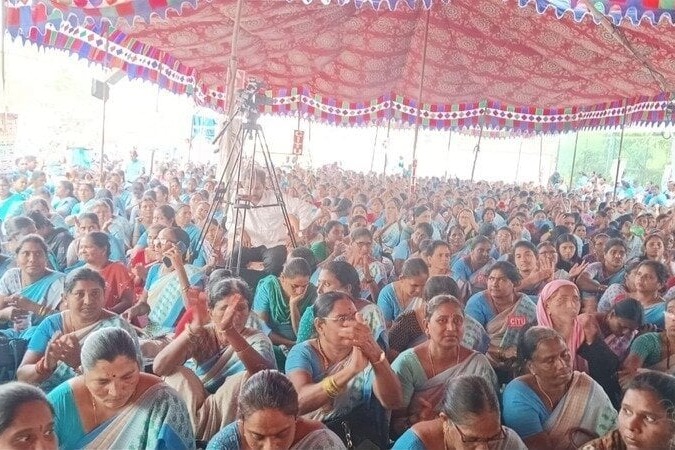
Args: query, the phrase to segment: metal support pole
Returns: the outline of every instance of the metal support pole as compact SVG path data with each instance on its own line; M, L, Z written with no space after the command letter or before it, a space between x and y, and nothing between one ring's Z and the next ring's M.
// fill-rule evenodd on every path
M519 173L519 171L521 159L523 144L524 139L521 137L518 154L517 163L514 182L516 182L517 184Z
M412 162L411 185L410 184L411 191L414 191L416 182L417 162L416 154L420 124L420 119L421 109L423 105L423 93L425 73L429 27L431 8L428 8L427 13L424 35L423 52L420 81L419 85L416 121L414 136Z
M477 144L474 148L474 153L475 153L472 167L471 176L471 182L475 181L474 180L475 171L477 163L477 161L480 150L484 127L484 119L482 115L481 118L481 123L479 135Z
M448 166L446 166L446 169L444 175L447 180L448 173L448 170L447 170L450 164L450 154L452 138L452 130L450 130L449 133L447 148L448 160Z
M543 153L543 134L541 134L540 137L539 166L539 185L543 185L542 161Z
M613 192L613 201L616 201L617 187L618 187L620 170L621 164L621 157L624 138L625 124L627 112L627 105L624 99L624 109L622 117L621 126L619 146L617 161L617 166L615 176Z
M386 176L386 172L388 160L388 152L390 144L390 133L392 117L390 117L388 121L386 138L386 142L387 144L385 148L384 162L383 165L383 176Z
M378 135L379 131L379 126L376 126L375 129L376 130L375 135L371 159L370 172L373 172L374 166L375 155L377 146Z
M108 80L106 79L104 83L104 94L102 102L102 118L101 125L100 162L99 175L100 185L103 186L104 182L104 165L105 143L106 108L110 89L109 88ZM104 68L107 69L109 64L109 47L108 32L106 32L102 35L105 39L105 51Z
M573 181L575 165L577 152L579 136L579 130L577 130L576 133L574 147L572 164L570 176L568 188L568 191L571 191L573 187Z

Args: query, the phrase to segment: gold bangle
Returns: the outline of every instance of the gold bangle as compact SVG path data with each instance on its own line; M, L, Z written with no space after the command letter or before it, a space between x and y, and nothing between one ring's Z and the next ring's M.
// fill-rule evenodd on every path
M340 390L333 376L331 376L324 378L321 383L323 389L330 398L336 398L340 391Z

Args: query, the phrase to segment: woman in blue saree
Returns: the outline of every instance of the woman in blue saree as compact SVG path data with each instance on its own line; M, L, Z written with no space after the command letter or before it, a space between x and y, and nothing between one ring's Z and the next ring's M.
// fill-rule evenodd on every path
M452 275L457 283L460 290L460 300L465 301L472 295L478 292L485 290L487 286L487 277L489 269L496 262L489 254L492 247L491 241L486 236L478 236L472 240L470 245L471 251L468 255L457 260L452 266Z
M22 212L25 199L21 194L11 192L10 189L11 185L9 180L5 177L0 177L0 219L3 223L10 217L18 215Z
M607 241L604 248L604 257L602 262L597 262L589 264L584 272L580 274L576 282L581 292L583 307L583 312L592 313L596 312L599 299L611 284L623 283L626 274L625 265L625 261L627 250L626 245L622 239L615 238Z
M134 336L134 331L128 323L117 315L103 309L105 297L105 281L99 273L89 268L83 268L72 272L67 276L64 291L64 300L68 309L59 313L50 315L37 326L30 339L27 351L17 372L18 380L37 385L47 393L63 382L76 376L80 363L79 349L91 333L99 329L107 327L123 328ZM138 346L138 340L134 339L135 345Z
M189 245L189 238L183 229L176 227L162 229L158 236L158 250L163 257L161 261L151 266L148 270L144 290L138 302L122 315L128 320L147 314L147 326L143 329L149 337L156 337L173 331L180 317L185 310L187 290L191 286L197 286L202 282L203 274L198 268L184 263L185 254Z
M400 243L403 238L403 234L405 227L401 221L400 217L401 201L396 198L391 198L386 204L383 224L373 235L374 241L380 245L383 253L391 255L394 248Z
M261 370L276 368L273 347L268 337L261 331L246 327L250 312L249 305L252 300L252 293L244 281L236 278L226 278L209 285L208 292L208 309L205 301L199 301L191 308L192 322L186 326L185 331L174 338L154 359L153 371L177 391L187 404L197 439L207 441L222 428L236 419L237 397L243 382L251 375Z
M125 330L118 328L104 328L91 334L81 349L82 374L60 385L47 396L54 409L56 419L55 428L61 449L167 449L178 450L195 448L194 435L185 403L176 392L154 375L142 373L139 353L131 337Z
M189 249L193 259L197 257L197 252L201 230L201 229L192 222L192 213L189 205L182 203L175 206L176 215L175 216L176 225L182 228L188 235L190 239L190 244Z
M47 246L39 235L29 235L23 238L16 250L16 262L18 267L7 270L0 280L0 295L5 298L0 314L4 316L3 312L11 312L9 319L14 321L12 335L18 334L28 340L32 331L27 331L31 323L34 325L56 309L60 303L63 291L63 273L51 271L47 267ZM17 309L23 311L23 314L18 313Z
M345 441L351 440L356 448L367 440L383 449L388 441L384 408L395 409L401 404L402 395L400 382L392 370L385 356L385 352L377 345L370 330L358 313L349 295L341 292L329 292L318 297L313 306L315 318L314 322L318 338L296 344L289 353L286 363L286 373L298 392L300 414L309 419L322 421Z
M320 270L317 289L318 295L334 291L343 292L352 296L354 304L373 334L374 339L385 352L388 348L387 331L385 325L385 320L382 312L378 305L359 298L360 292L360 281L358 273L355 268L345 261L331 261ZM313 308L308 307L301 317L297 337L297 342L303 342L312 338L315 334Z

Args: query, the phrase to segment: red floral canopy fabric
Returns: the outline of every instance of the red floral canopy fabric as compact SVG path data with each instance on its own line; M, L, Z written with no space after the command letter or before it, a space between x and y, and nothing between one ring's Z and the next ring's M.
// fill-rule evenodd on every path
M264 110L276 114L300 114L338 125L363 125L393 121L415 124L419 113L423 127L442 129L481 127L527 133L535 132L556 133L582 128L613 127L623 122L652 124L672 121L667 109L675 79L675 29L668 21L665 8L658 25L637 25L626 19L618 26L631 45L624 45L604 28L581 16L577 2L555 0L519 1L481 0L432 1L428 0L381 0L377 4L353 1L357 8L340 0L261 0L244 2L239 40L238 77L254 77L265 81L275 101ZM228 66L236 0L187 3L169 0L129 0L110 4L96 0L75 0L74 4L51 3L9 4L8 31L40 45L68 50L90 60L126 70L130 77L147 78L174 92L193 95L200 104L223 110ZM650 61L656 73L646 69L631 48ZM623 3L627 10L636 2L605 0L606 5ZM418 99L423 60L425 68L421 103ZM564 15L574 15L578 22Z

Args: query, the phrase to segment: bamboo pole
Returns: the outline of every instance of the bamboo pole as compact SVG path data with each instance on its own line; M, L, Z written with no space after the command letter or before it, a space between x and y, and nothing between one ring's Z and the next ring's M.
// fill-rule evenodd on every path
M426 64L428 37L431 8L428 8L427 13L424 35L423 51L420 80L419 84L417 109L413 148L412 162L411 185L410 184L411 192L415 190L417 163L417 149L419 130L421 123L420 121L421 109L423 105L423 93Z

